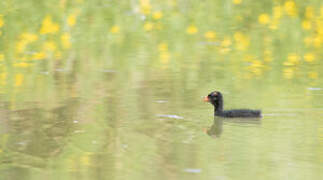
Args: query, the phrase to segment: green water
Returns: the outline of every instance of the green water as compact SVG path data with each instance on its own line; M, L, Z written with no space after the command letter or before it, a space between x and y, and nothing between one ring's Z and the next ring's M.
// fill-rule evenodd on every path
M244 0L210 1L182 1L178 0L158 1L118 1L92 0L29 1L7 0L0 3L0 180L83 179L217 179L221 180L242 179L286 179L301 180L306 179L317 180L323 178L323 83L322 79L323 15L323 6L320 0L300 1L269 0L257 2ZM225 119L213 116L213 107L203 101L203 97L214 90L222 91L224 98L224 109L246 108L262 110L263 117L254 119Z

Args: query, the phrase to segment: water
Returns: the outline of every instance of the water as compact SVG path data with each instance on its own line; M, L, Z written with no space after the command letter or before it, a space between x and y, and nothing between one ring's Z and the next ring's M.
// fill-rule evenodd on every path
M242 0L210 1L152 1L146 0L123 2L96 0L90 1L78 0L64 1L48 0L41 3L30 1L20 2L12 1L0 2L0 180L24 179L29 180L54 179L110 179L122 180L135 179L217 179L221 180L242 179L294 179L323 179L323 83L322 78L323 14L321 1L285 1L269 0L254 2ZM215 90L222 92L224 99L224 109L261 109L264 117L252 119L227 119L213 116L213 107L203 101L203 97Z
M104 81L104 85L98 83L93 90L93 95L71 97L61 96L63 92L67 94L74 92L71 88L59 89L45 102L21 102L15 106L23 107L19 110L10 110L9 103L2 102L1 108L1 143L3 147L1 154L2 179L40 179L51 177L48 179L144 179L185 179L213 179L246 179L253 176L264 179L305 179L303 178L320 179L322 167L322 111L320 90L315 91L304 88L302 93L259 91L248 88L240 89L238 94L233 88L228 88L224 85L216 86L224 92L225 108L261 108L265 117L258 119L225 119L213 116L212 106L203 102L201 96L208 94L216 79L203 87L188 88L180 84L181 73L169 78L155 73L148 76L150 80L130 89L131 80L122 83L115 81L120 75L103 75L111 80ZM120 88L114 88L111 83L118 83ZM254 96L249 96L251 90Z

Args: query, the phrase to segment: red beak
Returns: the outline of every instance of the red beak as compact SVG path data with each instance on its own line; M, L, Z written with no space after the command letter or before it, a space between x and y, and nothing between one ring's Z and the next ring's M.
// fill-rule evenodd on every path
M205 102L210 102L209 98L207 97L209 96L205 96L203 100Z

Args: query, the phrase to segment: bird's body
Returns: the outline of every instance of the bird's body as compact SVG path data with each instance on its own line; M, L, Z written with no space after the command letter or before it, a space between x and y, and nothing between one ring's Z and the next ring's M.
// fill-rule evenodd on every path
M215 116L226 117L232 118L235 117L260 117L261 115L261 111L259 110L240 109L236 109L234 110L227 110L219 112L215 112Z
M261 111L259 110L241 109L227 110L223 110L223 97L221 93L217 91L213 91L215 92L212 92L207 96L204 98L204 101L209 102L214 106L214 115L217 116L231 118L244 118L261 117Z

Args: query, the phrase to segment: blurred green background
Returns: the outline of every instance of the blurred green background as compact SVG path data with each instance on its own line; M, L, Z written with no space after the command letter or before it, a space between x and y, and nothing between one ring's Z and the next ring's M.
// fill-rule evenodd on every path
M323 4L321 0L265 0L261 1L241 0L50 0L43 1L33 0L2 0L0 4L0 179L197 179L318 179L322 178L323 148L323 83L322 79L323 35ZM231 120L214 118L212 106L201 102L201 97L214 90L218 90L224 93L225 108L248 108L262 109L264 116L261 120Z

